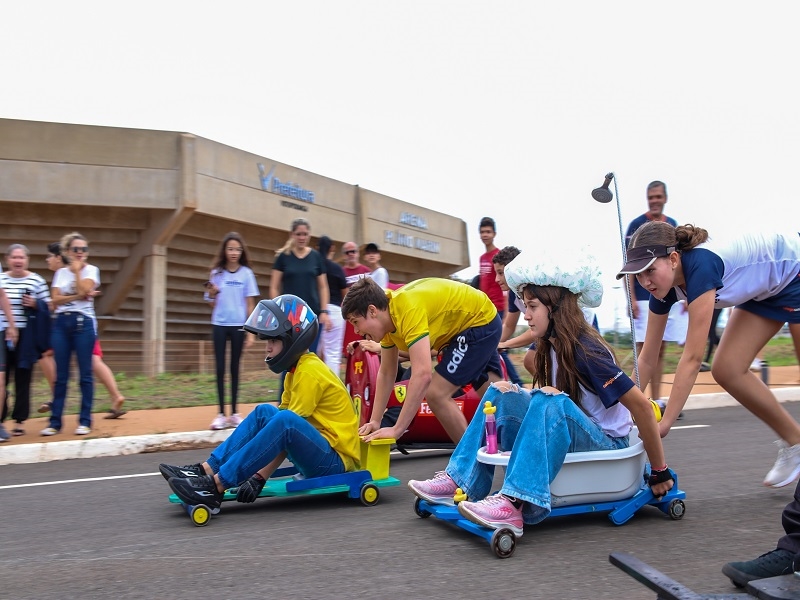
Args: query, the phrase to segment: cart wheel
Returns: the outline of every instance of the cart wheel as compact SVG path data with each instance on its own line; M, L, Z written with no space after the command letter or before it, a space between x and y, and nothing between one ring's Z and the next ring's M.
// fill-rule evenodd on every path
M426 518L430 517L432 513L426 510L422 509L420 505L421 503L421 498L416 498L414 505L414 510L418 517L422 518Z
M362 503L366 506L372 506L378 503L379 497L379 491L377 487L373 484L365 484L360 491L360 498Z
M674 499L669 505L669 516L674 520L678 520L682 519L685 514L685 503L679 499Z
M192 521L195 525L199 527L204 526L209 522L211 514L210 510L207 506L203 505L197 505L192 507L190 513L190 517Z
M495 554L498 558L508 558L512 556L515 550L516 544L516 536L510 529L497 529L492 535L490 544Z

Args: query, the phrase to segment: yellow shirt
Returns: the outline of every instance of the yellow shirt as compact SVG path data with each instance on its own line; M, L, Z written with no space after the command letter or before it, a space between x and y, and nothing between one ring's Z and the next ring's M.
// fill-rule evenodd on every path
M386 348L396 347L402 351L408 351L409 347L426 336L430 338L431 349L439 350L450 342L457 334L470 328L486 325L494 319L498 312L486 294L464 283L442 278L423 278L412 282L397 290L387 290L386 294L389 299L389 313L396 330L387 334L381 341L381 345Z
M341 458L347 471L357 470L360 466L360 450L358 432L358 418L355 406L343 383L316 354L306 353L299 359L295 368L287 373L279 409L289 410L306 419L328 442Z

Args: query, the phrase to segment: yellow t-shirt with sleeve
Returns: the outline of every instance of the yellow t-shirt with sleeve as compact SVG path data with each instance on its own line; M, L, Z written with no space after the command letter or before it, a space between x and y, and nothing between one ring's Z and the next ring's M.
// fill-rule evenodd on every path
M430 338L431 349L439 350L450 342L457 334L470 328L486 325L496 317L497 311L494 305L485 293L461 282L440 278L423 278L412 282L397 290L386 290L389 301L389 313L396 330L387 334L381 341L381 345L386 348L396 347L402 351L408 351L409 347L426 336Z
M317 355L309 352L301 356L293 370L287 372L284 389L279 408L283 410L289 410L306 419L328 442L341 458L347 471L357 470L360 466L360 451L358 431L358 418L355 406L343 383Z

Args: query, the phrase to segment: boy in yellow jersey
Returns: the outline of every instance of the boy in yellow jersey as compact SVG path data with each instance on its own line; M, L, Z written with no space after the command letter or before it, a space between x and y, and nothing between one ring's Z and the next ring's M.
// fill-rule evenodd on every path
M307 351L319 332L317 317L302 299L287 294L259 303L244 325L244 329L267 341L267 366L275 373L287 372L280 407L261 403L247 416L226 441L216 448L205 462L179 467L162 463L159 468L173 490L183 502L190 504L202 503L214 508L220 505L225 489L238 486L237 501L253 502L262 490L266 481L287 457L306 478L340 474L359 468L360 452L356 409L343 383L317 355Z
M378 375L371 421L359 430L365 441L380 438L400 438L409 426L424 398L454 443L458 443L467 427L466 419L451 395L463 385L471 384L481 396L488 382L500 380L502 373L497 349L502 327L496 308L486 294L467 285L447 279L427 278L414 281L397 290L384 290L368 277L353 284L342 304L342 314L354 327L358 333L381 343L381 364ZM393 427L380 428L380 422L394 384L399 351L409 352L412 373L398 420ZM432 349L440 352L441 360L431 373L430 358Z

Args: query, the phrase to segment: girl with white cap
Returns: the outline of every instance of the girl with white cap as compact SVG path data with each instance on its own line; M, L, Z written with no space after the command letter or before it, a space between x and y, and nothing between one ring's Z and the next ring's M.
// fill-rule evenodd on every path
M479 410L454 452L446 469L427 481L410 481L409 486L416 495L433 503L452 504L456 488L462 488L470 500L458 503L459 512L470 521L494 529L507 528L521 536L523 523L538 523L548 515L551 507L550 484L559 472L567 453L626 448L634 418L652 466L649 482L655 495L660 497L672 488L674 481L666 463L652 406L637 386L617 365L611 348L585 320L581 307L598 307L603 293L599 269L586 250L566 250L551 254L522 255L506 267L505 276L509 287L524 303L526 320L537 341L533 372L535 389L530 391L507 382L493 383L483 398L494 404L499 449L512 451L503 485L497 494L490 495L494 467L476 461L477 450L484 444L484 418Z

